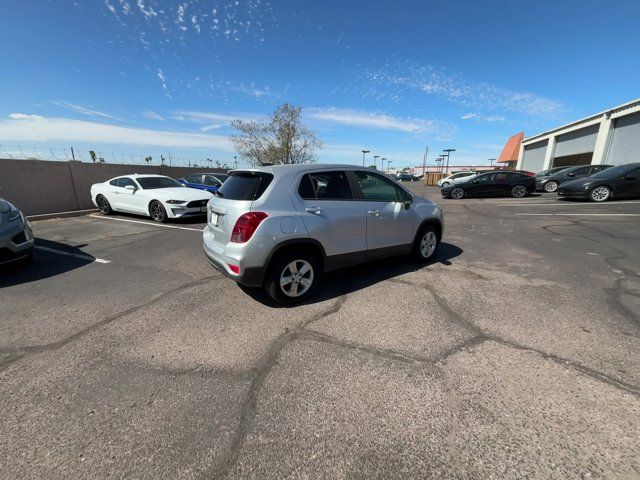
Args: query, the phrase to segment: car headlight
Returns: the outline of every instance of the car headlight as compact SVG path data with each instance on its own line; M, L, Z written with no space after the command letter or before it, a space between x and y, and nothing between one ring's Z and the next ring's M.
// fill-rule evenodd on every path
M18 219L22 219L22 212L14 208L13 207L10 211L8 220L9 222L14 221Z
M166 203L171 204L180 205L186 203L186 201L174 200L167 200Z

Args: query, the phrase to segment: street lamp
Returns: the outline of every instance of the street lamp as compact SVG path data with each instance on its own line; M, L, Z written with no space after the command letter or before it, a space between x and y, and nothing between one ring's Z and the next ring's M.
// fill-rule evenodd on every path
M374 168L376 168L377 159L381 157L378 155L374 155Z
M387 172L391 171L390 170L390 165L392 162L392 160L388 160L387 163Z
M388 159L386 157L382 157L381 160L381 171L384 172L384 161Z
M438 160L440 163L440 173L443 173L443 164L445 156L445 155L440 154L442 155L439 155Z
M488 161L490 162L490 166L493 166L493 162L497 159L493 158L489 158Z
M362 150L363 156L363 161L362 165L364 168L365 164L365 157L367 153L371 153L370 152L369 150Z
M455 149L451 148L447 149L445 149L442 151L446 153L447 160L446 169L447 176L449 173L449 167L450 153L455 151Z

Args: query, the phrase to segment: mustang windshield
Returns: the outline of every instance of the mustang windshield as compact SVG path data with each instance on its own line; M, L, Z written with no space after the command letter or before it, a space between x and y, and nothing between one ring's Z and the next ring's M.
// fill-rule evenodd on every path
M136 180L144 190L152 189L169 188L178 187L183 187L183 185L173 179L166 177L138 177Z

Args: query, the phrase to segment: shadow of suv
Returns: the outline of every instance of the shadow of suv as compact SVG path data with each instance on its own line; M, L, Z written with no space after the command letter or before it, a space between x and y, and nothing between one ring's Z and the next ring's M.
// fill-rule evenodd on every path
M234 171L209 202L207 210L207 225L203 232L204 251L212 265L240 284L252 287L265 287L269 295L280 304L291 305L305 301L317 284L322 273L378 258L411 253L419 260L426 261L434 255L443 234L443 214L438 205L427 199L413 195L400 185L375 170L347 165L281 165Z

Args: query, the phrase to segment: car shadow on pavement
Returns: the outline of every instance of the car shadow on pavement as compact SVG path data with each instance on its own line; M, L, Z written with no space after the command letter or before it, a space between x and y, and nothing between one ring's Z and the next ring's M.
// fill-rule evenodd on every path
M419 263L409 256L395 256L333 271L324 275L315 292L304 304L311 304L325 301L366 288L389 279L408 273L413 272L438 263L449 266L452 260L462 254L463 250L455 245L446 242L442 242L439 247L436 256L430 261L426 263ZM275 308L283 308L273 301L262 288L253 288L241 287L246 294L263 304Z
M87 244L73 246L40 238L36 238L35 242L36 246L32 260L27 263L20 261L0 266L0 288L8 287L40 280L59 275L84 266L93 262L96 258L80 249Z

